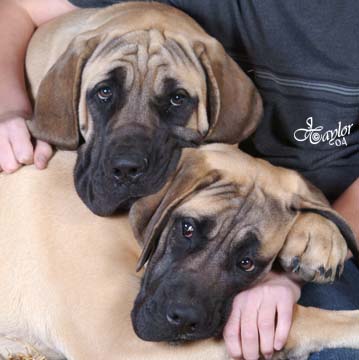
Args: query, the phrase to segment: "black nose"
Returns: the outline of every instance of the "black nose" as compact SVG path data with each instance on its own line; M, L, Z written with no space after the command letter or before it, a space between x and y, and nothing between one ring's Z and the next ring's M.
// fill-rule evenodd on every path
M130 155L128 156L124 156L116 158L113 162L113 173L116 179L123 181L127 180L132 181L140 177L144 173L147 168L148 162L147 158L139 155Z
M178 304L173 304L168 307L167 314L167 320L171 325L181 329L181 332L186 333L192 333L196 331L201 321L201 311L193 306Z

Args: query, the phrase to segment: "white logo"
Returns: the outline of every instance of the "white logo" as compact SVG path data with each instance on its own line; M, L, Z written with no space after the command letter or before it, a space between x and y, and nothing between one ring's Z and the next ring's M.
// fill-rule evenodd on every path
M344 145L347 146L347 142L345 137L350 134L353 124L342 126L341 120L338 123L338 128L331 130L327 130L325 131L323 126L314 127L313 122L313 117L308 117L306 120L307 128L303 128L297 129L294 133L294 138L298 141L303 142L309 140L310 144L315 144L328 142L330 146L331 145L340 146Z

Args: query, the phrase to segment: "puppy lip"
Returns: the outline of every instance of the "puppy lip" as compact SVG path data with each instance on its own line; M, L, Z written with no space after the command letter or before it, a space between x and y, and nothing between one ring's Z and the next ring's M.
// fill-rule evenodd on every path
M153 327L153 321L149 322L141 323L140 315L139 312L139 308L134 307L131 312L131 318L134 331L139 338L145 341L156 342L165 342L171 345L176 345L190 342L198 340L211 338L214 337L219 337L220 329L214 329L217 331L208 331L197 333L189 333L181 334L175 333L171 335L171 331L166 327L160 328ZM150 322L150 326L146 326L149 324Z
M109 206L106 203L104 207L102 202L98 203L96 201L92 201L92 202L82 198L84 202L89 208L93 213L99 216L104 217L110 216L114 214L117 214L128 211L133 203L133 202L137 200L136 198L127 198L122 200L117 204L113 206Z

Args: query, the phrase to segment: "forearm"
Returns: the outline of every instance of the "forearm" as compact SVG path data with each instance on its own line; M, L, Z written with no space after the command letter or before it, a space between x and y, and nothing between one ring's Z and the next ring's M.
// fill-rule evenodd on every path
M26 94L24 76L24 59L27 44L35 28L35 26L28 14L18 5L16 1L10 0L2 0L0 3L0 46L1 50L0 61L0 69L3 69L0 73L0 118L12 116L12 114L23 117L27 115L32 111Z
M0 47L1 51L0 56L0 120L14 116L27 117L31 114L31 108L26 91L24 69L25 54L28 43L36 27L41 24L63 13L70 11L76 8L64 0L51 0L51 2L42 0L34 1L22 0L0 0Z
M281 272L271 271L271 272L267 274L265 278L262 280L261 284L265 285L267 283L276 284L280 285L285 286L291 289L292 292L295 299L298 300L300 296L302 287L305 283L303 281L297 274L293 273Z
M351 184L351 185L333 204L333 208L340 214L344 217L344 218L349 224L354 232L356 236L357 241L359 241L359 221L358 223L359 217L359 178Z

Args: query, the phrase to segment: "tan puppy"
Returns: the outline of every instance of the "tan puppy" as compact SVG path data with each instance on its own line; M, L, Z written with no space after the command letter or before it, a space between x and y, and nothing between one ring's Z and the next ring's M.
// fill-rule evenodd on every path
M141 341L133 331L130 314L140 284L135 269L140 250L134 239L126 216L102 218L91 213L79 199L73 187L72 170L77 156L70 152L58 152L46 171L40 173L29 166L12 175L0 174L0 222L1 232L0 287L2 295L0 299L0 334L7 337L0 340L0 354L24 352L23 343L30 344L50 359L86 360L91 359L161 360L176 359L227 359L224 346L221 342L209 340L174 347L166 344ZM276 168L261 160L253 159L230 146L213 144L197 149L186 149L174 178L166 186L164 192L152 196L136 204L131 213L134 229L140 240L146 242L141 263L151 256L140 297L155 274L153 270L166 243L167 236L175 215L197 218L212 217L216 224L209 228L212 234L217 231L220 244L225 244L226 234L234 234L234 240L239 246L248 230L255 230L257 238L253 261L259 271L246 273L238 268L239 290L255 281L267 271L276 256L285 261L302 254L302 247L308 236L302 236L301 220L307 216L313 217L310 232L315 247L299 258L306 274L322 265L324 254L332 273L343 262L346 250L343 234L350 240L350 230L317 193L313 192L295 172ZM352 312L342 314L299 308L288 347L292 354L304 354L324 346L359 346L353 343L359 324ZM213 272L218 263L218 254L230 258L231 254L225 248L211 255L208 267ZM317 233L330 234L333 252L324 252L327 247L323 237L317 238ZM205 260L201 256L191 265L196 273L196 266ZM201 286L207 287L214 278L202 279ZM331 217L341 230L330 221L312 211ZM232 229L234 216L240 222L233 233ZM252 242L246 242L241 255L248 256L245 250ZM160 196L164 200L160 207L155 206ZM237 218L243 210L247 216Z
M82 10L50 23L35 35L27 55L27 69L30 89L36 102L35 121L30 123L36 136L64 148L76 148L83 141L77 161L78 179L76 183L78 191L88 206L98 213L108 214L147 192L140 189L131 196L115 193L119 183L99 181L109 194L94 205L87 197L90 179L83 180L84 170L96 170L101 160L97 155L102 152L111 161L118 150L116 144L125 137L128 146L135 139L137 149L144 136L148 136L150 143L161 144L169 135L179 141L176 146L208 141L237 142L249 135L257 125L261 112L261 101L253 85L224 52L222 47L184 14L163 5L138 3L121 5L103 10ZM58 153L48 171L40 174L29 167L10 177L0 174L1 245L0 286L3 295L0 301L0 352L4 357L10 352L24 352L24 344L30 344L52 359L219 359L226 358L224 347L220 342L208 341L177 347L141 342L133 332L129 314L140 285L133 269L139 253L126 217L99 218L90 213L77 198L72 183L72 171L77 157L70 153ZM343 261L346 249L340 230L349 240L350 231L338 216L330 211L327 204L294 173L277 170L261 161L256 161L225 146L215 145L202 150L201 156L188 149L187 155L201 165L202 172L197 173L199 181L209 168L218 171L238 188L255 185L254 200L269 199L264 208L263 235L260 254L268 260L261 272L247 283L255 282L270 266L276 255L287 269L297 267L302 278L323 281L333 279ZM285 359L294 354L305 354L325 346L352 346L356 331L345 331L355 317L352 313L314 312L299 308L297 314L304 314L294 324ZM184 98L187 107L173 117L176 121L184 114L182 121L166 129L166 136L161 135L160 117L154 118L149 99L166 95L170 103ZM142 231L156 224L163 228L165 222L155 216L149 227L142 221L150 216L136 209L132 214L139 240L146 241L142 262L154 254L153 237L146 237ZM115 95L126 95L121 114L106 111L110 93L111 102ZM130 174L111 162L106 169L107 173L121 179L122 185ZM166 164L169 169L162 184L151 189L160 189L179 158L171 146ZM307 224L315 222L310 231L316 240L311 251L305 251L308 238ZM335 221L336 225L318 215L298 213L301 209L317 211ZM327 332L314 333L315 329L322 328L327 316L333 321ZM326 252L326 237L319 234L333 234L332 252ZM112 120L105 132L101 133L97 123L102 120ZM168 78L176 80L180 85L168 90ZM88 96L92 95L103 103L98 107ZM178 187L176 196L182 200L184 189ZM144 169L136 164L135 178ZM273 210L280 215L268 222ZM327 258L326 268L322 267L323 253ZM202 204L201 209L206 213L208 206ZM222 210L214 205L214 213ZM114 138L103 136L116 133ZM307 332L306 325L314 332Z
M2 295L0 299L0 355L6 356L10 353L25 353L25 344L29 344L49 359L87 360L92 359L136 360L183 359L225 359L225 348L217 342L209 341L179 348L163 344L155 344L141 341L132 330L130 314L140 281L135 269L141 251L133 236L126 215L107 218L98 217L85 207L77 195L73 186L72 171L77 155L71 152L58 152L46 171L40 173L32 167L23 168L12 177L0 173L0 232L0 287Z
M139 266L148 261L140 292L136 299L132 317L136 333L146 341L171 341L194 340L221 335L234 296L254 283L269 271L274 260L279 260L287 269L298 272L303 279L325 282L332 281L340 274L346 253L345 238L356 256L358 256L353 233L341 217L331 209L321 193L306 182L296 172L273 166L262 160L253 158L235 149L225 145L214 144L197 150L185 151L175 175L162 192L139 200L131 209L130 217L134 218L134 228L140 241L145 243ZM309 345L331 346L331 340L342 341L335 331L333 337L328 337L324 343L317 344L316 337L306 339L309 347L299 348L304 353L310 350ZM345 344L351 344L355 334L349 334ZM302 327L302 340L307 331Z
M92 211L100 215L109 215L120 209L127 209L138 198L157 191L162 187L171 171L175 168L182 148L208 142L238 143L253 132L259 121L262 112L261 99L252 82L226 53L220 43L206 33L193 19L176 9L156 3L135 2L102 9L80 10L60 18L40 28L34 36L29 47L26 64L30 90L35 102L34 119L29 124L35 137L65 149L79 149L78 158L74 172L76 188L81 198Z

